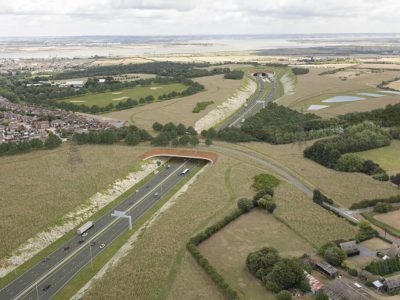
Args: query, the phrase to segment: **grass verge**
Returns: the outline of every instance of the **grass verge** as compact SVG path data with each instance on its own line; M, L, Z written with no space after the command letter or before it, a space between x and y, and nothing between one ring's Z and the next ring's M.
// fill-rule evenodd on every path
M55 297L54 299L69 299L93 277L115 254L129 239L144 223L150 219L152 215L156 212L174 195L192 178L204 167L206 163L202 163L195 166L186 178L177 185L165 196L163 200L157 203L142 216L133 226L132 230L127 231L118 238L100 254L93 259L93 268L89 265L85 266Z
M46 257L48 256L59 248L65 243L76 235L76 229L82 224L80 224L57 240L20 266L5 276L0 280L0 289L1 289L10 283L35 265L42 261ZM92 216L85 221L93 220L97 219L118 205L128 197L128 196L151 180L155 176L153 172L136 184L117 198L92 215Z

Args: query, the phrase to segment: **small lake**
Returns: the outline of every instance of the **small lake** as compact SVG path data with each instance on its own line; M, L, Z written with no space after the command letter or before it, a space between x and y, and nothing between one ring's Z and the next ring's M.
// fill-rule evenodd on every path
M329 105L310 105L307 110L312 111L319 110L329 107Z
M365 92L363 93L359 93L356 95L371 97L382 97L387 96L387 95L375 93L371 93Z
M327 103L333 103L348 102L364 100L366 100L365 98L357 96L334 96L336 97L329 98L322 101L322 102Z

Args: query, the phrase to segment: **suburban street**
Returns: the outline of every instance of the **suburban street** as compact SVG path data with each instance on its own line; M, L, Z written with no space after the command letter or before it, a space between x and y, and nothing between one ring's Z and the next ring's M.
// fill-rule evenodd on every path
M84 237L77 235L63 245L57 250L23 274L0 291L0 299L50 299L60 290L83 268L91 263L91 259L94 258L107 248L112 242L129 229L128 219L111 216L113 209L94 222L94 226L88 230L88 234ZM199 161L184 159L175 159L169 163L169 168L164 167L155 175L153 179L131 195L114 209L126 212L126 214L132 217L133 226L141 216L159 201L181 181L186 177L187 175L180 175L183 170L187 168L191 169Z
M220 128L222 129L228 127L240 127L243 119L245 119L254 115L258 112L263 108L264 108L267 103L271 102L274 98L276 86L276 80L273 75L270 78L271 85L271 89L266 98L264 98L265 92L266 83L264 78L258 76L256 77L258 88L256 92L249 100L246 106L239 110L226 121Z

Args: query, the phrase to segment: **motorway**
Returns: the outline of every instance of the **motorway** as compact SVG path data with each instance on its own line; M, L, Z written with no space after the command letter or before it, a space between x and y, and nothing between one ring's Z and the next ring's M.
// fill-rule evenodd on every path
M58 249L47 257L41 262L31 268L0 291L0 299L50 299L60 291L78 272L91 263L92 259L105 250L112 242L129 229L127 218L117 218L110 215L114 210L124 211L132 217L132 223L135 224L141 216L158 202L180 182L188 175L180 175L185 168L193 168L199 161L193 160L175 159L169 162L170 167L161 167L160 171L154 175L153 179L132 194L125 200L110 211L94 222L94 226L88 230L88 234L84 237L77 235L68 241ZM100 248L103 243L104 247Z
M246 106L239 110L229 118L226 121L220 128L221 129L229 127L240 127L242 123L242 120L250 117L254 115L258 112L263 108L264 108L266 104L270 102L274 99L276 87L276 80L274 76L270 76L269 80L271 83L271 89L266 98L264 98L265 90L265 78L257 76L257 82L258 88L255 94L248 101Z

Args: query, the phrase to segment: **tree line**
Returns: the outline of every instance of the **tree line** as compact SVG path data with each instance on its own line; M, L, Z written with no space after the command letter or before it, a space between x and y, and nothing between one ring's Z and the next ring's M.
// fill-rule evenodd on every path
M151 102L155 100L152 95L145 96L137 100L129 99L120 102L115 106L112 102L106 106L102 107L96 105L90 106L83 104L78 105L73 103L60 101L59 100L71 97L81 96L90 93L94 93L110 91L115 91L128 88L133 88L139 86L148 86L154 84L160 84L181 83L188 87L182 92L173 91L167 94L163 94L158 97L158 100L166 100L174 98L188 96L204 90L204 86L194 81L184 78L156 77L154 78L142 79L124 82L116 81L110 78L106 78L106 82L100 84L96 78L89 78L87 82L83 88L64 87L50 84L44 84L40 86L27 86L31 81L27 79L25 80L17 80L7 81L6 85L0 89L0 94L13 102L24 102L39 105L43 105L52 107L56 107L67 110L94 114L123 109L131 108L140 104Z
M39 139L33 139L28 141L12 142L5 142L0 144L0 156L5 155L12 155L30 152L30 151L34 150L43 149L53 149L61 145L62 141L58 136L50 132L44 143Z
M390 145L391 137L388 131L377 126L371 122L365 122L360 124L351 126L345 129L343 133L337 136L317 141L311 146L307 147L304 151L304 156L326 167L343 171L358 172L362 172L371 175L379 174L384 172L379 166L371 161L359 159L357 155L345 155L348 153L358 152Z
M196 130L191 126L186 127L185 125L181 123L177 125L172 122L163 125L159 122L155 122L152 127L158 134L157 136L152 139L152 144L156 146L165 146L170 145L175 146L186 146L188 145L195 146L199 144L199 141Z
M152 136L145 130L132 125L131 126L114 129L107 129L95 131L90 131L86 133L75 133L73 138L74 138L78 145L87 144L113 144L117 142L123 141L129 145L136 145L142 142L152 140Z
M90 67L84 70L72 70L56 74L52 77L57 80L84 77L107 76L113 76L123 74L136 73L155 74L161 76L176 77L191 78L209 76L219 74L230 73L230 68L225 68L215 67L210 70L206 69L211 66L209 63L186 63L164 62L150 62L148 63L102 66Z

